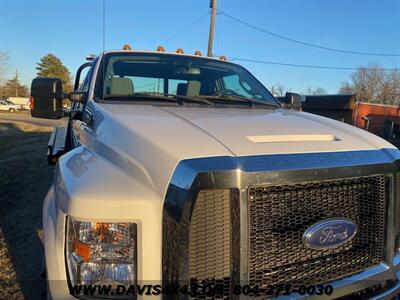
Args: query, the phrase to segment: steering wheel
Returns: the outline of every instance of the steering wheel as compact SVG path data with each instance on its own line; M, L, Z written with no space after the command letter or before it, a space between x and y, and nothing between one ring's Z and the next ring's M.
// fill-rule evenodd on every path
M231 95L236 96L240 95L235 91L230 89L222 89L217 91L216 90L215 95L223 96L224 95L229 95L227 96Z

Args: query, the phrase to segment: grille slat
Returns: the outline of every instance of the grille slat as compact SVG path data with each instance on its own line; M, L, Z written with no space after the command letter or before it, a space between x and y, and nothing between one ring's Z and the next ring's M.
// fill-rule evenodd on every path
M267 290L274 291L273 286L280 285L289 285L293 288L303 285L311 285L332 280L352 274L379 263L384 259L384 244L386 188L385 177L381 175L372 176L308 182L275 186L250 187L248 191L249 202L249 284L255 286L261 286ZM358 225L358 231L355 237L347 243L336 248L324 250L313 250L305 247L302 242L302 236L306 229L317 222L329 218L341 217L348 218Z

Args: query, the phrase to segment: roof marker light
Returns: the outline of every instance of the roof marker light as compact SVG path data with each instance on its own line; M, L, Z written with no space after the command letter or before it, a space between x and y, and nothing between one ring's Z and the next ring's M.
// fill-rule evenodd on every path
M128 44L124 44L123 46L123 50L132 50L131 46Z
M156 51L159 52L165 52L165 48L162 46L158 46Z
M198 50L197 49L194 53L195 56L202 56L202 53Z
M220 60L227 61L227 60L226 56L222 55L219 57Z
M184 50L182 48L178 48L176 51L176 53L180 54L184 54Z
M92 54L90 54L86 56L86 60L88 61L92 61L96 59L96 55Z

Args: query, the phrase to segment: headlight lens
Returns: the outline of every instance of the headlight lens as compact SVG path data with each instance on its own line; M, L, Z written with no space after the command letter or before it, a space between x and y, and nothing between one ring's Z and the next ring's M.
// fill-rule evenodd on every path
M105 284L134 284L136 280L137 260L136 256L137 250L137 226L133 223L120 223L80 222L68 217L67 224L67 234L66 257L68 268L69 276L73 284L96 284L100 283Z

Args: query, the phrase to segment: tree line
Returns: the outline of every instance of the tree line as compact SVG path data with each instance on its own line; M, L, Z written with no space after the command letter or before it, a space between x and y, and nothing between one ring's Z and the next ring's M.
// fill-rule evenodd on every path
M351 75L351 82L346 81L342 83L339 93L354 94L357 101L371 103L375 103L400 106L400 70L395 69L393 70L386 70L376 63L372 63L365 67L361 67Z
M400 106L400 70L395 69L391 70L387 70L377 63L372 63L368 65L360 67L350 75L350 81L343 81L338 91L339 94L353 94L356 101L370 103L374 103ZM272 86L270 90L276 96L282 96L291 89L279 84ZM322 87L313 88L315 89L309 87L302 93L306 95L323 95L328 93Z
M21 83L18 70L13 71L10 62L10 57L7 52L0 51L0 99L6 99L10 97L29 97L30 92L27 86ZM37 76L50 77L57 77L63 80L63 89L67 92L72 91L72 78L69 71L59 58L52 54L47 54L40 59L36 66Z

